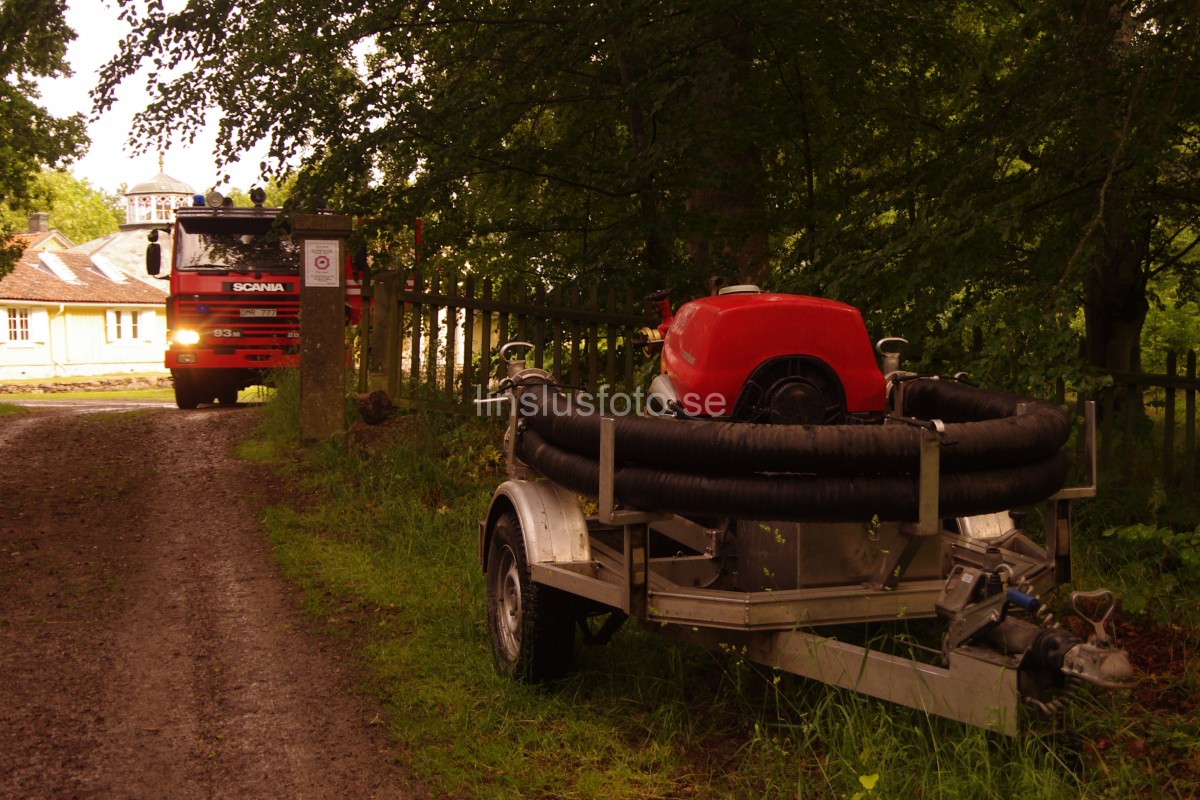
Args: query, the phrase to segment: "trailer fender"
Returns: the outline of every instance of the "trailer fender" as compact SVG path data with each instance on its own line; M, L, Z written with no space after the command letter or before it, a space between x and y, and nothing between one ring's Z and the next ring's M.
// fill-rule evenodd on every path
M508 510L514 512L521 526L527 557L531 563L558 563L591 560L586 521L577 495L550 482L509 480L501 484L494 492L481 533L479 559L482 569L487 570L486 560L495 523L499 516Z

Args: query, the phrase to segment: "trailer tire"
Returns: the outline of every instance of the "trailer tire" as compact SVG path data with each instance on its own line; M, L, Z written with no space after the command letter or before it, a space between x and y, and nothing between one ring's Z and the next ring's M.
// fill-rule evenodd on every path
M575 604L572 596L551 587L532 582L519 521L513 512L507 510L496 519L489 548L487 564L487 607L489 635L497 672L525 683L541 683L561 676L571 668L576 623L572 611Z

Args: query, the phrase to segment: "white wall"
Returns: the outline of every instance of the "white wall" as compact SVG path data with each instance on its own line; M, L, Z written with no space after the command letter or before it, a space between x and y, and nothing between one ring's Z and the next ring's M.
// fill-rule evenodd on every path
M143 372L164 372L163 355L165 348L165 312L162 306L72 306L20 304L30 312L30 341L9 341L5 309L16 305L0 303L0 380L35 379ZM114 324L114 312L120 310L123 315L138 314L138 335L133 338L127 324L123 330L124 336L118 336Z

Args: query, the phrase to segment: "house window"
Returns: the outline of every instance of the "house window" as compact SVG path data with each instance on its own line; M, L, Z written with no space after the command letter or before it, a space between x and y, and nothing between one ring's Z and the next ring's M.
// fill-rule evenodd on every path
M10 308L6 310L7 320L7 341L30 341L30 314L29 309L19 308Z
M127 341L136 337L133 329L136 325L136 313L121 309L113 309L106 312L107 337L109 342Z
M49 333L48 315L46 309L14 308L0 308L0 342L15 346L31 346L47 342Z
M139 340L150 340L153 336L154 311L123 309L108 309L106 313L106 333L108 342L131 342Z

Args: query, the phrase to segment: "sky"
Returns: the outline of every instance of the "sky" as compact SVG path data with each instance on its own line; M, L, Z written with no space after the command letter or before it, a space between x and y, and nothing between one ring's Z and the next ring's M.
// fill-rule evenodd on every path
M99 67L115 53L126 31L125 24L118 20L114 0L70 0L66 20L78 37L68 47L68 57L74 76L40 81L41 104L54 115L63 117L80 111L90 118L91 106L89 91L96 85ZM86 155L68 167L68 171L97 189L114 193L122 183L130 186L153 178L159 171L157 151L135 156L127 143L132 118L145 104L144 84L136 79L119 87L117 102L87 129L93 142ZM180 139L163 154L163 172L188 184L194 191L203 193L214 187L221 174L216 170L212 153L215 141L215 126L199 134L191 147L185 148ZM261 154L250 154L224 171L230 174L232 187L245 190L258 182L258 164L263 160Z

